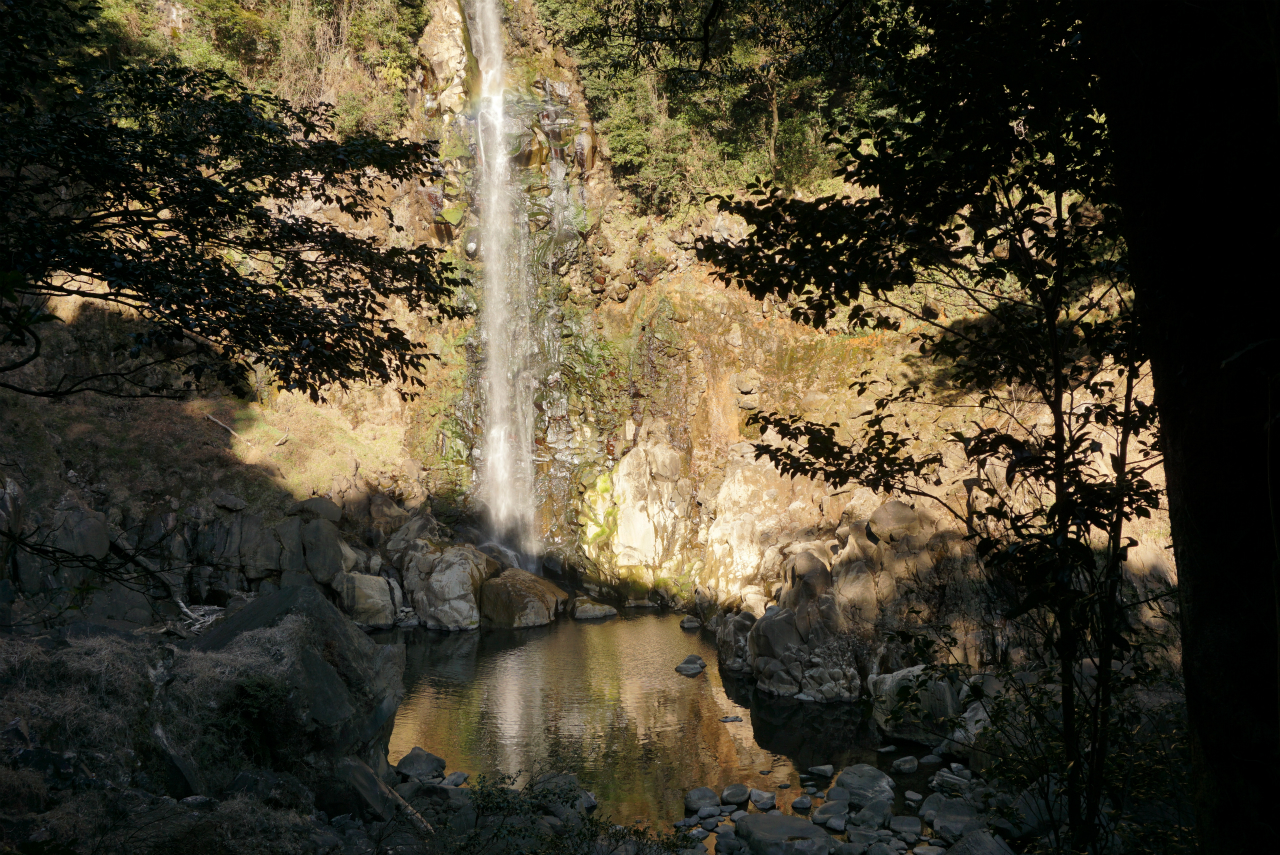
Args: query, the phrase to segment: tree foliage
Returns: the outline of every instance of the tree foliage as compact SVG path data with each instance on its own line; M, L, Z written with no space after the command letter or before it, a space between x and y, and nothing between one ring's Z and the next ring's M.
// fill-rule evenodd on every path
M278 97L253 91L217 70L198 70L163 61L109 69L94 61L87 30L98 10L90 0L40 0L0 5L0 244L4 274L0 313L5 348L0 366L0 387L54 397L86 390L172 394L171 384L141 379L140 367L179 360L191 382L210 374L234 384L255 364L268 370L282 387L319 396L327 386L364 382L412 384L426 357L388 313L393 300L409 309L453 314L450 281L431 248L397 248L352 233L305 211L331 207L359 224L380 213L393 223L378 194L390 183L426 180L437 171L433 145L359 137L333 141L330 109L301 110ZM66 378L51 387L28 388L8 378L41 355L42 326L55 320L43 307L57 297L83 297L134 312L148 323L148 332L135 337L128 366L103 376Z

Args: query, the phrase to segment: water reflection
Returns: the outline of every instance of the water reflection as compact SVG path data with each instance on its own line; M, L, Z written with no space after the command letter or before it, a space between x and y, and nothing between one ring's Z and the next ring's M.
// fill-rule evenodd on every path
M851 706L764 701L748 686L713 666L693 680L672 670L687 654L696 653L712 664L716 655L710 637L679 629L679 616L625 615L601 623L562 622L532 630L459 634L417 633L408 639L407 699L400 707L389 750L392 764L417 744L447 759L450 768L492 775L558 769L574 771L618 822L644 818L667 823L683 816L683 794L697 785L719 788L738 781L770 790L787 781L794 786L778 792L781 806L801 793L795 770L825 763L877 762L869 731ZM720 717L741 715L743 722L721 723Z

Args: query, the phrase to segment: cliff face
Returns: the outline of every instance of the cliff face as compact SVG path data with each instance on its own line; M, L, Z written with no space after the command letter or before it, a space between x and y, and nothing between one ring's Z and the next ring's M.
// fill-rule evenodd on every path
M756 670L775 691L856 691L833 652L827 674L794 673L784 655L790 642L815 652L837 635L859 630L868 640L915 608L952 626L963 658L976 661L1005 640L982 636L971 591L977 564L940 505L894 506L903 530L868 539L868 521L894 497L782 474L752 448L762 437L750 414L769 410L834 425L843 440L865 406L847 387L862 371L891 384L933 381L929 366L913 360L904 337L828 335L792 322L786 305L757 301L719 284L693 251L700 237L741 238L744 226L707 204L659 218L645 216L610 180L607 139L597 136L572 59L548 40L531 1L509 7L509 109L521 122L510 148L521 172L539 288L528 382L536 384L538 491L546 573L580 583L601 596L685 605L716 624L725 658ZM324 406L274 392L264 376L251 403L213 396L184 403L79 401L64 406L6 398L6 417L13 426L0 445L25 496L26 526L45 527L72 517L107 538L147 536L200 566L232 565L231 577L192 576L202 598L284 585L286 573L312 569L299 524L321 528L313 511L287 513L297 499L323 495L334 502L346 541L333 532L320 582L354 604L375 597L383 623L435 578L426 569L407 591L410 561L386 554L387 539L409 515L431 513L447 527L410 537L434 568L448 539L479 542L471 478L483 448L483 341L471 320L440 322L393 305L390 310L437 358L423 374L421 395L405 401L393 387L336 391ZM440 142L442 174L381 188L382 215L358 224L319 204L301 213L331 219L381 242L441 246L464 273L479 281L475 121L470 112L476 72L459 0L433 0L410 48L414 67L377 84L405 101L398 132ZM964 455L944 442L948 432L986 414L958 399L947 409L909 411L925 445L944 454L934 478L937 494L963 509L971 487ZM68 322L51 358L29 370L56 374L61 360L102 361L133 320L55 306ZM1173 579L1165 523L1157 519L1136 534L1146 546L1133 554L1134 585ZM736 609L763 620L770 604L787 611L777 644L722 615ZM385 578L374 595L346 576ZM110 616L139 615L140 602L127 598ZM339 103L343 77L322 80ZM947 592L935 601L921 599L922 585ZM476 307L483 296L467 288L460 299ZM21 587L44 588L34 569Z

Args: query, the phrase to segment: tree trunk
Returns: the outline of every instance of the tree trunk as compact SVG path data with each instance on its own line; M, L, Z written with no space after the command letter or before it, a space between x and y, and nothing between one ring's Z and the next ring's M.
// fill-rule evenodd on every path
M1275 3L1182 3L1099 3L1090 30L1099 37L1102 77L1140 318L1154 376L1181 603L1183 662L1195 760L1199 841L1205 853L1238 853L1280 831L1280 722L1276 560L1268 486L1268 390L1280 369L1280 94L1277 90Z

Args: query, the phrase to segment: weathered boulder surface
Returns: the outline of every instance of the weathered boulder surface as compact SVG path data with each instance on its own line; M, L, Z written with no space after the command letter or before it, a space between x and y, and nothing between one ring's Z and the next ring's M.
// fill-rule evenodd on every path
M480 594L481 615L486 624L500 627L515 628L541 626L552 622L568 600L568 595L561 589L549 581L518 568L511 567L483 583Z
M923 709L932 715L935 720L950 718L961 713L957 691L948 681L925 680L923 674L925 666L919 665L889 673L868 678L868 687L875 699L874 713L877 723L884 732L896 737L931 744L937 743L940 735L934 726L922 723L919 719L910 715L904 715L902 721L892 721L891 716L899 704L899 692L904 689L916 693Z
M377 645L314 588L296 585L255 599L245 607L218 622L190 645L195 651L212 652L225 649L245 633L287 624L285 637L291 649L285 681L291 690L289 697L298 709L285 712L304 722L317 754L334 760L353 755L376 770L385 771L387 742L399 703L403 697L404 645Z
M590 620L616 616L618 612L614 607L594 601L586 597L579 597L574 599L570 607L571 615L578 620Z
M397 609L390 584L386 578L358 573L339 572L330 585L339 596L343 610L356 622L373 628L389 628L395 624L397 617Z
M488 576L492 559L472 547L452 547L442 553L428 552L415 552L407 557L403 574L405 595L414 609L421 624L427 628L450 630L466 630L479 628L480 622L480 590Z
M848 791L850 803L857 808L863 808L875 801L883 799L892 802L894 795L894 782L890 776L878 769L867 764L857 764L844 768L836 779L836 785Z
M828 832L806 819L794 816L759 814L750 814L739 819L735 826L735 835L747 844L749 851L755 855L826 855L835 848L836 842Z

